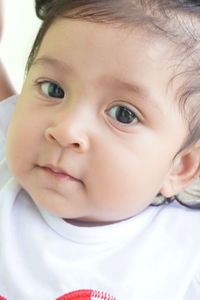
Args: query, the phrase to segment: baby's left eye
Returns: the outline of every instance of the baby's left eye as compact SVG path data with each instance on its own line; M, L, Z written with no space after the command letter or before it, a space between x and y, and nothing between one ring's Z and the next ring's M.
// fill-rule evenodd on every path
M107 112L109 116L121 123L127 124L136 123L140 120L139 119L133 111L126 107L118 105L115 105L117 106L113 106L110 110L109 108L108 112Z
M58 85L52 82L48 81L42 81L44 82L39 82L40 87L42 91L46 96L54 98L64 98L65 94L62 88Z

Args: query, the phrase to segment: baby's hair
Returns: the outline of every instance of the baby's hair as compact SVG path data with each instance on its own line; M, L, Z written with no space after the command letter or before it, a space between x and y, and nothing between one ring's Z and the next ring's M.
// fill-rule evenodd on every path
M86 21L97 23L109 24L129 29L134 28L138 26L148 33L153 37L155 36L160 39L160 42L168 41L173 48L171 59L174 69L174 74L169 82L169 86L179 76L185 78L184 84L177 90L176 97L183 118L188 126L189 133L186 140L174 158L181 152L192 145L200 142L200 46L200 0L116 0L36 0L36 15L43 21L35 41L28 60L26 68L27 73L36 57L43 38L48 29L56 18L61 17ZM166 202L170 202L172 200L165 198Z
M46 7L44 6L48 4L52 1L48 0L35 0L35 5L36 13L39 18L41 18L41 16L42 10Z

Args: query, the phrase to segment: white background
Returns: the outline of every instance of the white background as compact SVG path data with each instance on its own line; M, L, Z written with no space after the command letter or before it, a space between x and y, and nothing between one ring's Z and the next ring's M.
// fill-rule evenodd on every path
M23 83L24 77L24 72L27 58L40 24L40 20L36 16L34 7L35 1L33 0L3 0L3 9L4 23L2 43L0 45L0 56L6 68L8 74L17 92L19 93L21 89Z

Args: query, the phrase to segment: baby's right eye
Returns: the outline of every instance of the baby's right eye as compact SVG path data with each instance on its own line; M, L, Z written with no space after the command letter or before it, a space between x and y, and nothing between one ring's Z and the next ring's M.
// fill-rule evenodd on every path
M140 121L136 114L130 109L124 106L120 105L115 105L107 112L109 116L113 119L118 121L119 122L123 124L129 125L130 124L134 124Z
M42 81L37 83L39 84L39 85L41 89L43 94L45 94L45 96L53 98L62 98L60 99L64 98L65 94L63 90L60 86L55 83L48 81Z

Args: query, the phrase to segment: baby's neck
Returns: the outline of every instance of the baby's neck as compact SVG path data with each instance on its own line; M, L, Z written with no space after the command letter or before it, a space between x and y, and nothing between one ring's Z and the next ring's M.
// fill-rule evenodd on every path
M91 227L104 226L114 224L119 222L122 220L118 221L107 222L103 221L105 222L101 221L103 222L97 221L85 221L74 219L62 219L66 222L71 224L75 226L82 227Z

